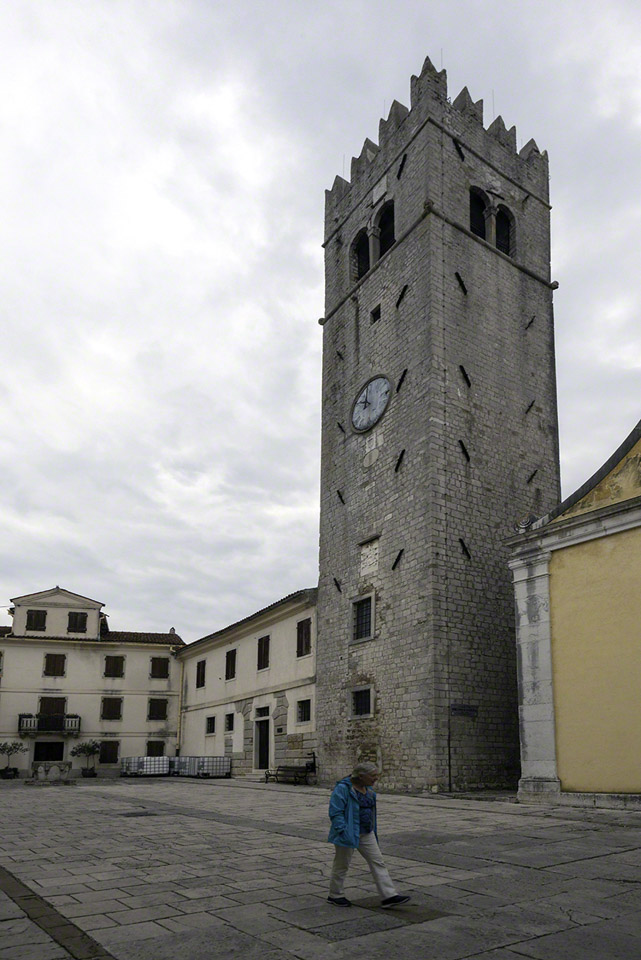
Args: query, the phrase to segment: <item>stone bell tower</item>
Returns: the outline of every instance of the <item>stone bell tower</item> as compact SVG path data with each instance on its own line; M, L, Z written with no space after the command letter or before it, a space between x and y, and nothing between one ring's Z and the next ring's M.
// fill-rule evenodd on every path
M411 84L411 110L396 101L380 124L378 145L366 139L360 156L352 160L350 183L339 177L326 195L325 245L326 299L323 327L323 397L317 679L317 724L321 774L325 782L346 774L356 759L375 759L382 767L381 785L393 789L452 790L517 783L519 750L512 590L504 542L522 516L543 513L559 500L559 479L547 159L532 139L518 153L515 129L507 130L501 116L484 129L482 102L473 102L466 88L450 103L445 71L437 72L428 59Z

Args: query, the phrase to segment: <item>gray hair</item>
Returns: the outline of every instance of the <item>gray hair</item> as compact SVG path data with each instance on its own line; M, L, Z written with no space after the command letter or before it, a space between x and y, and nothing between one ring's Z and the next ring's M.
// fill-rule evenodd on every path
M363 776L366 776L378 772L378 765L372 762L360 762L355 765L351 774L352 778L359 779Z

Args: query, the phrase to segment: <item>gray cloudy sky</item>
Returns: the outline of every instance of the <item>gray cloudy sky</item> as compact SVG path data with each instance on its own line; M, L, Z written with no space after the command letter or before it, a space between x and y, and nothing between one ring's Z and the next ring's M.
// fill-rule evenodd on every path
M194 0L5 0L0 7L1 314L4 345L0 396L5 418L0 440L3 599L59 584L105 602L114 629L176 629L190 641L317 579L321 315L323 311L322 234L324 192L368 137L376 140L379 118L395 98L409 104L409 76L420 71L425 54L447 69L452 97L466 84L475 100L484 97L486 125L499 113L518 130L519 146L531 137L550 152L559 398L564 496L589 477L641 417L641 334L639 300L641 205L641 9L636 2L452 0L344 0L340 3Z

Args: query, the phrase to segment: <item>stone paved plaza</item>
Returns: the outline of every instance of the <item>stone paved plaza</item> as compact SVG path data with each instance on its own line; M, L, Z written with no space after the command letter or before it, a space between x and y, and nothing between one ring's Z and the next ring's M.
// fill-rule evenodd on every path
M507 802L442 797L379 796L380 839L390 870L400 889L413 895L411 905L381 911L367 870L355 859L346 892L356 905L342 910L326 903L331 846L327 844L327 789L229 781L158 780L82 781L76 785L41 787L9 782L0 785L2 836L0 848L0 957L9 960L51 960L104 958L162 960L241 957L245 960L331 960L361 955L371 960L463 960L523 960L636 960L641 954L641 813L533 807Z

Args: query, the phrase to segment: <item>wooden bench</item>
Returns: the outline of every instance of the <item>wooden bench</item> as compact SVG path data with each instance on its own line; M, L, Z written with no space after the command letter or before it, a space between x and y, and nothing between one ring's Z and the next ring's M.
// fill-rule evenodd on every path
M309 772L305 766L281 765L274 770L265 772L265 781L268 782L273 779L277 782L307 783L307 776Z
M265 782L267 783L271 780L278 782L291 782L296 784L301 783L308 784L308 775L316 772L316 763L315 752L309 755L312 759L303 765L280 765L274 770L265 770Z

